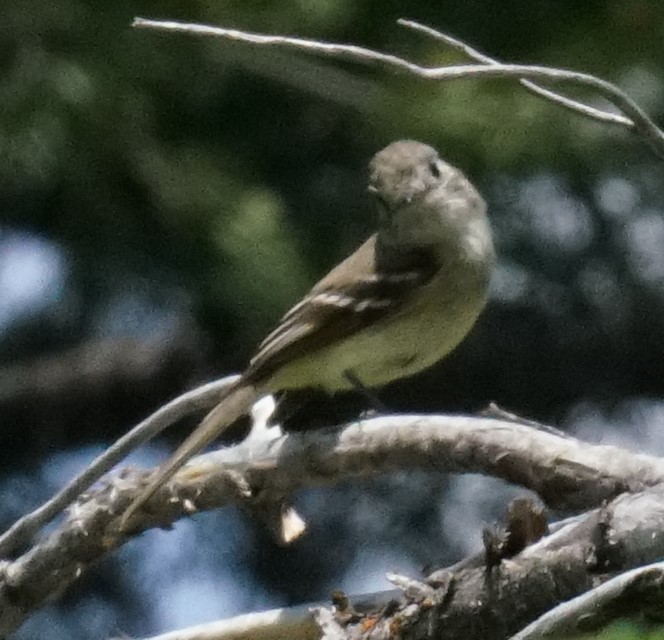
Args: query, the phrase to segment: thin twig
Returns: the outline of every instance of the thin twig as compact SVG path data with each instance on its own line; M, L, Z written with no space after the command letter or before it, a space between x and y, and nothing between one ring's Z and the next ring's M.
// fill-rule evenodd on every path
M183 23L172 21L163 21L147 19L136 17L132 23L133 27L177 32L216 37L253 44L293 48L307 51L326 56L344 59L356 62L374 62L396 67L415 74L420 74L422 67L396 56L375 51L359 46L320 42L315 40L282 36L252 33L233 29L190 23Z
M431 80L445 81L466 78L498 78L543 79L549 82L575 84L591 88L614 105L632 122L634 127L658 155L664 158L664 134L635 101L613 84L589 74L562 69L539 66L494 63L475 65L460 65L444 67L423 67L396 56L357 46L323 42L307 39L251 33L238 30L197 24L152 20L136 17L132 26L136 27L211 36L265 46L274 46L298 49L311 53L368 64L376 64Z
M528 80L521 79L520 83L534 94L593 119L608 123L620 125L629 129L634 129L634 122L628 118L615 113L605 111L585 104L540 86ZM494 66L502 64L499 60L490 57L458 39L415 21L403 19L398 19L397 24L421 32L442 42L454 49L463 53L471 59Z
M0 537L0 557L7 557L19 546L26 543L39 529L52 520L86 490L133 450L150 440L183 417L199 410L207 409L217 402L222 392L237 380L237 376L231 376L203 385L176 398L159 409L118 440L109 448L92 461L90 465L54 496L37 509L21 518Z

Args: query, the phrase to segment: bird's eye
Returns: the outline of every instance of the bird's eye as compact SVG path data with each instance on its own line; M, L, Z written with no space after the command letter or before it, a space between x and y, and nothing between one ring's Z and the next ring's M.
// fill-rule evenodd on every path
M429 164L429 168L432 175L436 178L440 178L441 175L439 163L434 161Z

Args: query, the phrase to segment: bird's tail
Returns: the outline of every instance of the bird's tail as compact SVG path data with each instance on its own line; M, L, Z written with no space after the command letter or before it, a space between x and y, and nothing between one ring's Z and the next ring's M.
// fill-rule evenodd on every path
M252 385L241 380L232 387L227 394L205 417L193 432L180 446L171 457L157 471L155 477L151 479L149 484L129 506L124 513L120 522L120 530L125 531L127 525L132 517L154 494L160 487L173 477L182 466L190 459L213 441L238 419L249 413L252 406L259 397L259 391Z

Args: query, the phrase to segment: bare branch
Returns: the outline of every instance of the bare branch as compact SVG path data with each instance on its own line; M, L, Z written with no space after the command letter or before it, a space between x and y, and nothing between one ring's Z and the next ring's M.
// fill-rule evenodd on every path
M500 640L523 628L512 640L522 640L576 634L583 630L597 629L632 606L638 608L647 603L656 612L662 608L661 584L664 562L633 570L640 563L658 559L664 551L661 521L664 516L664 486L658 486L641 493L621 496L605 507L576 518L490 571L483 565L456 565L447 569L447 579L438 587L400 576L388 576L402 590L350 597L345 608L325 609L327 620L338 625L344 638L393 638L397 629L401 638L445 637L449 640L483 640L488 637ZM311 607L321 607L320 602L295 607L245 615L160 635L150 640L242 640L259 637L265 639L314 637ZM538 619L539 612L551 611ZM394 603L389 613L388 602Z
M538 640L542 638L566 637L598 629L627 614L633 615L646 606L646 614L657 608L661 611L664 606L664 599L661 586L664 582L664 563L659 562L634 569L621 574L593 589L569 601L564 602L550 610L511 638L510 640Z
M316 636L316 627L309 611L310 605L284 608L238 616L227 620L216 621L162 634L145 640L254 640L258 637L262 640L282 640L286 637L290 640L309 640Z
M262 640L309 640L317 635L317 629L311 614L311 608L316 607L329 606L328 602L320 602L241 615L225 620L221 620L159 635L145 640L254 640L258 637ZM399 590L388 590L353 597L353 608L358 611L374 610L386 605L390 600L400 596Z
M634 122L628 118L620 115L595 108L540 86L528 80L521 79L519 83L535 94L559 105L596 120L613 124L620 125L629 129L634 129ZM484 54L458 39L427 26L411 20L399 19L398 24L422 33L434 38L463 53L471 59L491 65L500 65L501 62Z
M95 458L89 466L54 496L37 509L21 518L0 537L0 557L7 557L19 546L26 543L38 530L57 516L84 492L132 451L150 440L183 417L197 411L207 409L217 402L222 392L236 380L238 376L230 376L199 387L176 398L159 409L114 443L111 447Z
M479 473L499 478L532 490L548 505L557 509L576 510L591 508L627 490L635 491L664 481L664 460L611 446L590 444L510 421L459 416L428 415L424 416L390 416L364 420L342 428L293 434L275 439L251 439L233 447L198 456L180 471L172 482L150 501L147 512L139 514L131 525L135 533L149 526L165 526L196 509L217 508L241 496L244 501L254 487L271 500L274 496L281 498L305 487L328 485L356 476L368 477L393 471L420 470L445 473ZM138 493L152 471L144 471L123 477L109 508L113 512L123 512L127 494ZM108 500L102 496L93 498L102 502Z
M369 476L404 470L424 470L432 472L477 472L497 476L533 489L552 506L581 509L597 505L628 489L634 490L664 481L664 461L613 447L587 444L512 422L457 416L394 416L371 419L333 430L291 434L271 440L252 438L238 445L197 457L184 467L170 484L160 490L133 522L137 532L149 527L170 526L174 521L197 510L216 508L233 503L255 510L275 495L286 496L301 488L333 484L353 476ZM118 519L149 478L150 472L126 472L74 504L66 522L19 559L5 563L0 574L0 636L6 635L37 607L72 583L92 564L131 537L118 531ZM659 544L659 539L647 543Z
M290 48L318 55L322 55L367 64L373 64L418 76L425 79L442 81L464 79L497 78L543 80L552 83L576 84L591 89L614 105L658 155L664 158L664 134L635 101L613 84L591 75L573 71L542 66L504 64L493 61L487 64L440 67L424 67L396 56L357 46L322 42L306 39L251 33L238 30L195 24L134 18L133 27L179 32L217 37L263 46L272 46ZM554 94L549 98L560 103L562 95ZM584 115L594 117L593 112L584 108ZM579 111L578 104L571 101L578 106L565 105ZM407 23L414 28L415 23Z
M379 63L385 66L390 66L419 75L424 68L396 56L375 51L360 46L328 43L308 39L252 33L238 30L191 23L153 20L136 17L131 25L136 28L151 29L216 37L253 44L299 49L310 53L364 63Z
M659 560L664 549L664 536L661 531L661 519L664 514L664 487L660 485L639 494L625 494L603 508L592 512L576 524L547 537L490 571L485 567L464 569L452 575L444 598L427 598L424 602L408 600L384 621L388 629L399 628L399 636L405 640L425 637L472 640L488 638L508 638L542 612L594 588L599 582L644 563ZM613 592L614 616L629 609L628 602L636 593L641 599L637 607L653 603L655 612L662 599L660 584L661 573L653 571L633 584L634 590L619 592L619 584ZM582 617L573 632L601 627L612 616L602 619L603 609L594 620ZM373 634L349 633L349 637L374 639L382 637ZM352 626L361 629L369 627L364 620Z

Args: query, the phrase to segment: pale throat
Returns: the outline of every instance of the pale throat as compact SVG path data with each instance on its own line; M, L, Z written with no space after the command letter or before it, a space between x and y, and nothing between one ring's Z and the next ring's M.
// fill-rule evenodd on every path
M414 203L395 211L394 216L379 234L379 244L390 253L430 247L449 259L454 257L474 261L481 261L492 255L494 251L488 219L479 203L476 209L470 208L467 202L446 202L442 212L438 201L434 200Z

